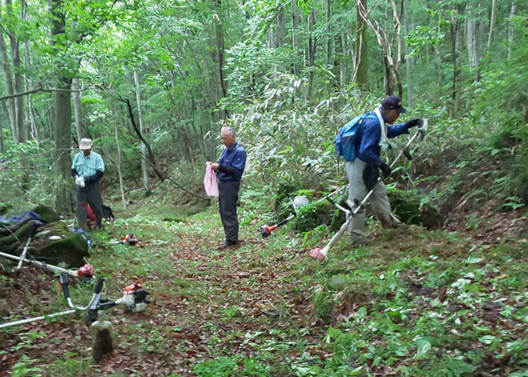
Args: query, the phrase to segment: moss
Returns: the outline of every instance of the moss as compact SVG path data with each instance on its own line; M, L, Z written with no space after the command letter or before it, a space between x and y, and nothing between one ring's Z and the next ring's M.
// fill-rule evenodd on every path
M8 212L12 210L14 208L11 205L3 203L0 203L0 216L5 216Z
M36 250L33 255L40 260L44 260L48 263L53 264L65 263L69 267L81 267L84 263L84 258L88 256L88 246L87 241L84 235L80 233L70 233L66 224L59 221L47 225L38 229L41 231L51 230L51 232L34 243L34 247ZM58 236L62 239L52 240L49 238L53 236Z
M36 213L43 219L47 222L50 223L56 222L60 220L59 215L50 207L39 204L39 205L35 206L32 210Z
M0 237L0 247L3 252L11 253L15 251L19 246L24 244L29 236L31 236L36 228L39 226L39 223L33 220L29 220L12 233L3 237Z

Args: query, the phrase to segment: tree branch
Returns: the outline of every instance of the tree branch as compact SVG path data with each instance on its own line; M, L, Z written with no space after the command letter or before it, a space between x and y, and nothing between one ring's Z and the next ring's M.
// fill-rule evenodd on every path
M59 89L61 88L43 88L40 83L39 85L38 85L34 88L27 91L13 94L0 97L0 101L8 99L27 95L38 92L79 92L83 90Z
M145 139L142 134L135 121L133 114L132 107L128 99L119 98L120 101L125 103L127 106L131 122L134 129L141 142L144 144L147 149L148 156L148 160L145 160L153 167L155 172L159 179L163 182L166 178L158 168L156 164L155 158L149 143Z
M166 179L173 183L179 188L184 191L192 195L201 199L206 200L210 202L211 198L205 197L199 194L193 192L187 189L179 184L168 175L166 173L159 171L157 167L154 165L147 159L143 156L142 156L148 164L152 166L155 170L162 174Z

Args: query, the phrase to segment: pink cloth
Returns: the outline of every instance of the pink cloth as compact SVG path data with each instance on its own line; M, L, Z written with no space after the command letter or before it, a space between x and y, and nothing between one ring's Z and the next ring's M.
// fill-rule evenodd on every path
M215 173L210 165L209 164L206 168L206 173L204 179L204 187L207 195L209 196L213 196L217 197L219 196L219 192L218 185Z

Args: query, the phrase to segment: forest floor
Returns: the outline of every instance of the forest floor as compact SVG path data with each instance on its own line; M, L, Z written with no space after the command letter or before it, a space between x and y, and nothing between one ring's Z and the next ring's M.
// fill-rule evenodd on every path
M265 240L258 233L259 214L248 207L240 207L241 244L238 248L225 251L216 250L224 238L216 204L195 214L184 215L181 208L165 205L151 199L132 205L102 232L96 232L89 262L95 266L97 275L106 277L105 296L114 299L121 297L121 288L138 280L151 294L152 302L143 313L130 313L121 308L108 309L105 317L113 324L114 352L97 365L92 365L92 336L80 317L68 316L0 330L0 376L387 376L493 376L528 377L528 240L515 233L517 225L526 221L518 211L499 218L494 217L430 232L418 226L382 231L376 221L370 221L369 231L373 241L369 247L354 248L344 236L323 263L309 258L309 250L328 242L328 234L323 230L300 237L281 227ZM53 276L30 266L15 275L2 275L3 292L12 299L11 320L68 310L65 300L57 295L57 283ZM69 288L72 296L79 305L88 301L94 286L78 283ZM113 245L108 242L132 232L144 243L144 247Z

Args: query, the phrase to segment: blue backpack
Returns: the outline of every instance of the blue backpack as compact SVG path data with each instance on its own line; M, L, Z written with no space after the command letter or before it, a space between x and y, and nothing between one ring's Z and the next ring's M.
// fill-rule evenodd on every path
M338 156L343 156L344 160L349 162L353 161L356 157L355 147L356 141L356 135L364 119L368 117L372 118L372 114L369 113L360 115L353 119L344 126L334 140L335 149Z

